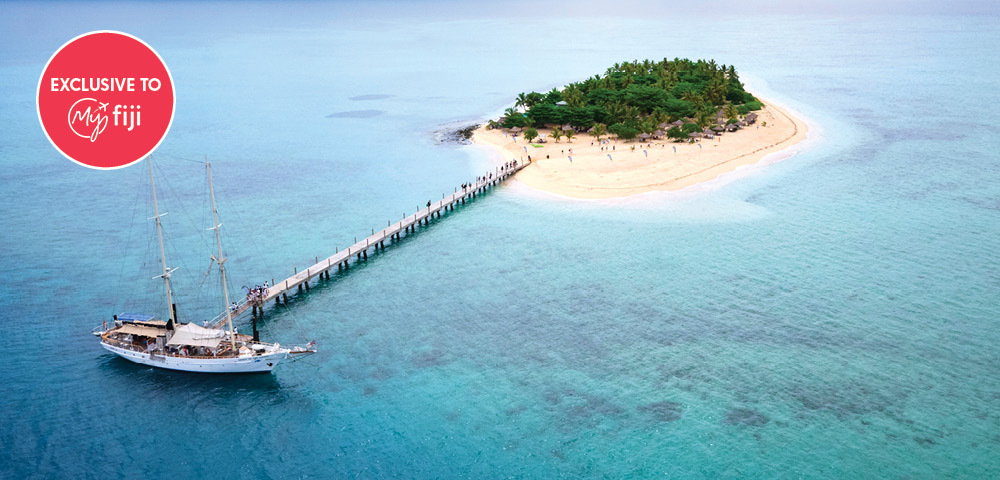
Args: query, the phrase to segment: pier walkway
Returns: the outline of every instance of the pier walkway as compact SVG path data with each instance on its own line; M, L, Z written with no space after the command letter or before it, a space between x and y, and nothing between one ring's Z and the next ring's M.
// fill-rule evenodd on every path
M415 232L419 225L428 225L431 219L441 217L442 213L448 212L486 192L492 187L498 185L529 164L530 161L513 161L504 167L499 167L464 188L460 187L455 189L455 193L446 196L395 223L389 222L387 227L379 231L372 231L371 235L355 243L344 250L337 249L336 253L324 259L316 259L316 263L301 271L295 268L295 274L269 287L266 295L262 299L252 300L245 298L238 302L233 318L246 311L252 309L255 317L258 310L263 314L263 306L270 301L278 303L287 302L287 294L290 289L309 290L310 282L317 277L321 279L330 279L330 269L348 269L353 256L354 261L367 260L369 251L384 249L387 242L400 239L403 234ZM210 322L217 329L226 322L226 312L222 312Z

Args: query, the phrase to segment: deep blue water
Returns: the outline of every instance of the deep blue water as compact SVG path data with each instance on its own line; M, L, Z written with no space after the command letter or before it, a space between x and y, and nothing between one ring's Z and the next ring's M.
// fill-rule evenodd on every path
M456 478L650 477L717 478L991 478L1000 477L1000 130L994 121L1000 97L1000 23L994 15L808 14L612 13L590 7L562 16L537 6L477 7L438 2L413 5L89 4L0 5L0 166L0 300L4 391L0 398L0 478ZM171 68L178 95L174 126L154 156L163 202L181 317L197 321L220 310L214 278L201 283L212 251L202 158L212 161L235 286L283 277L490 168L489 155L479 148L437 144L435 131L498 114L522 91L545 90L601 72L615 61L649 58L710 58L736 65L749 88L809 118L813 137L792 157L689 192L598 202L568 201L508 184L266 315L261 336L287 344L316 339L320 353L262 376L215 377L156 371L105 354L88 331L120 310L166 311L158 283L144 163L117 171L91 171L68 161L49 145L38 124L33 95L47 57L68 39L92 29L126 30L153 45Z

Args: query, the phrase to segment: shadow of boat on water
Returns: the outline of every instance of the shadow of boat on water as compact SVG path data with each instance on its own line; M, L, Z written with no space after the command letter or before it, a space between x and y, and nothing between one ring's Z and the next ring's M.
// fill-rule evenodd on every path
M212 391L216 393L277 393L281 391L281 384L273 373L249 373L219 374L179 371L153 367L132 362L111 353L101 354L101 370L105 370L108 376L117 376L126 381L136 382L136 388L154 388L167 394L195 391Z

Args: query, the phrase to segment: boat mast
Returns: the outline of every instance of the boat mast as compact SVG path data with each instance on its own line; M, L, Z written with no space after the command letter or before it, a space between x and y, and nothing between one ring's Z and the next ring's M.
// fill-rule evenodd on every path
M175 324L172 296L172 291L170 281L170 275L173 270L169 269L166 262L162 231L162 227L160 219L161 214L159 214L152 167L151 158L147 158L149 170L154 207L154 211L161 256L161 261L163 273L159 277L163 277L166 293L169 323Z
M218 220L211 174L211 167L209 162L206 162L207 173L209 185L214 227L210 229L215 231L218 249L218 256L216 260L219 266L220 274L225 302L225 310L228 324L231 346L235 353L236 350L235 335L232 323L232 311L227 286L224 263L227 260L223 258L221 243L220 229L221 225Z

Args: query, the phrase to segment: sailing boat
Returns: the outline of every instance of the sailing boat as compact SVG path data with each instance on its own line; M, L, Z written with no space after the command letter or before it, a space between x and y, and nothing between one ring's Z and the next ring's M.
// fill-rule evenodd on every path
M168 268L165 255L162 230L151 163L148 159L156 226L159 243L162 274L153 278L163 278L167 303L170 308L167 321L155 320L154 315L133 313L117 314L110 328L104 325L95 329L94 334L100 337L101 346L111 352L133 362L165 369L211 373L268 373L281 361L287 358L315 353L312 342L305 347L286 348L280 345L260 342L255 327L253 337L236 333L232 322L234 314L226 283L225 260L222 255L220 228L211 177L211 164L206 163L214 226L219 255L211 257L218 265L222 283L223 297L226 307L221 322L200 326L194 323L181 323L177 321L170 280L173 269ZM223 322L228 329L219 328Z

